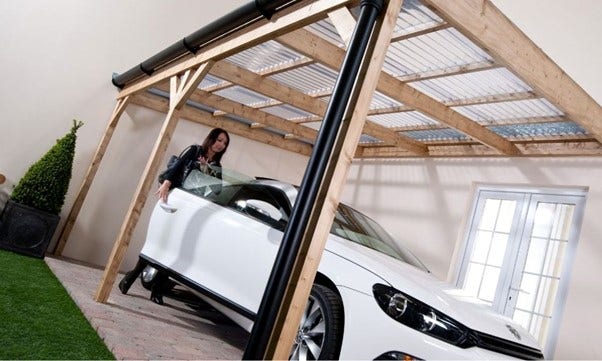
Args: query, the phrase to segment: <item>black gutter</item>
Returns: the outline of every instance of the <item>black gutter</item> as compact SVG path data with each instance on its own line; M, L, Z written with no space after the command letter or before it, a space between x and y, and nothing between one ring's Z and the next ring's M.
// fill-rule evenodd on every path
M150 76L157 69L187 54L195 54L200 48L225 36L244 26L248 25L264 18L269 20L273 14L285 7L286 7L300 0L255 0L238 8L198 30L151 57L134 67L121 74L114 74L112 78L112 82L117 88L122 88L128 83L146 75Z
M313 209L321 209L324 203L325 194L318 195L320 189L328 189L331 179L325 179L328 163L337 142L338 136L344 138L346 134L349 120L354 109L369 61L362 62L364 58L368 59L374 48L371 39L378 17L384 6L384 0L362 0L360 12L351 40L342 65L319 132L307 166L291 216L287 226L269 279L258 312L249 340L242 358L244 360L262 360L266 358L267 348L274 329L275 323L287 289L287 285L291 282L293 266L300 252L300 248ZM299 280L293 280L294 284Z

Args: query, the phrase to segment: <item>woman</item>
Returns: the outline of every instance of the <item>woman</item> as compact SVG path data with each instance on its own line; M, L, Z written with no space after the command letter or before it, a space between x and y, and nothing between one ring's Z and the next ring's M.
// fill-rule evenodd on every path
M192 145L181 155L173 167L169 170L159 188L156 192L162 202L167 202L167 200L170 189L180 186L183 179L192 168L197 167L203 172L211 175L215 177L221 178L219 171L221 167L221 160L229 145L229 134L224 130L220 128L214 128L209 133L201 145ZM147 264L143 259L139 258L135 268L125 274L119 284L119 288L122 293L126 294L131 286L146 266ZM168 289L168 280L166 275L159 271L156 277L151 290L151 300L158 304L163 304L163 293ZM209 166L218 167L217 171Z
M167 199L170 189L180 185L182 179L189 171L190 164L195 164L202 172L215 176L220 176L216 174L211 174L209 166L213 166L221 168L221 158L226 151L229 144L229 134L224 130L220 128L213 128L210 132L201 146L194 145L189 147L187 151L181 156L175 165L171 168L163 182L156 193L163 202L167 202Z

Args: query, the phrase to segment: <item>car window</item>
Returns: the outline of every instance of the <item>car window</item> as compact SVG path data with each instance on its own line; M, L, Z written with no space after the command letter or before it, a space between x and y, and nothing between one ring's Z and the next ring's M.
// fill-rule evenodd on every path
M237 191L234 193L228 203L223 205L240 212L254 219L267 224L283 232L288 221L290 212L290 207L285 200L284 195L278 190L263 185L255 184L246 184L238 187Z

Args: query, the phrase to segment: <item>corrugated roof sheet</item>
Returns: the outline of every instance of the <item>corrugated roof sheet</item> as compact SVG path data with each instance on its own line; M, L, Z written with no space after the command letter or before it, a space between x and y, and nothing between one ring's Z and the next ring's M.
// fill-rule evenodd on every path
M410 85L422 92L440 101L448 101L506 94L529 92L533 90L528 85L504 68L498 68L468 73L452 75L439 78L425 80L421 81L411 82Z
M402 127L420 126L431 125L437 125L440 123L435 120L427 116L422 113L415 111L409 111L407 112L391 113L387 114L371 115L367 118L370 120L378 124L389 128Z
M506 140L519 141L532 138L555 141L563 137L568 138L567 142L593 140L593 136L535 89L503 66L506 62L499 62L445 21L418 0L405 0L393 31L392 42L387 51L382 70L397 78L401 99L407 100L408 94L419 99L415 106L424 110L424 114L395 99L395 80L387 79L379 84L380 90L373 94L367 120L419 141L450 144L457 142L483 143L484 132L473 126L472 121L485 126L499 136L497 142L501 149L507 147ZM339 72L321 64L319 58L309 59L303 54L320 49L321 44L313 44L316 48L293 50L275 40L270 40L225 58L225 60L291 89L315 97L316 101L328 102ZM248 88L234 84L208 73L199 86L223 97L284 119L301 123L297 125L319 130L321 123L315 115L294 106L296 102L292 100L287 104ZM329 17L304 27L312 33L341 48L346 47ZM379 130L371 134L363 134L360 141L364 146L381 145L384 141L378 138ZM314 104L306 99L302 109L322 108L321 104ZM228 115L247 124L261 122L261 116L252 121ZM265 127L261 129L281 135L287 132ZM349 10L357 19L359 6ZM213 108L199 104L193 106L209 111ZM391 139L391 132L386 144L401 143ZM280 100L286 100L287 96L271 95ZM221 75L236 84L236 77L229 78ZM464 130L468 136L452 127ZM297 137L286 137L292 142ZM491 140L491 134L484 134ZM440 118L435 119L425 113Z
M517 119L537 117L542 117L559 116L563 113L545 99L534 99L515 101L493 103L454 107L454 109L460 113L479 123L486 123L490 124L496 121L505 121L511 119Z

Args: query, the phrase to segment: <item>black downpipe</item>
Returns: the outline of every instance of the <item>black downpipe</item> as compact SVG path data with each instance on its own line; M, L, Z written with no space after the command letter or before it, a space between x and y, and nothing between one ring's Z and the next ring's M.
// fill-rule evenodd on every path
M287 226L269 279L258 312L249 340L242 358L244 360L264 360L267 348L286 289L291 277L293 265L298 255L303 236L306 231L310 216L326 171L329 159L332 153L339 130L347 111L352 112L357 98L356 86L360 83L360 68L378 17L384 6L384 0L361 0L359 17L341 68L310 158Z
M275 12L300 0L255 0L238 8L198 30L151 57L136 66L121 74L114 74L112 78L112 83L119 88L123 88L127 83L146 75L150 75L159 68L175 60L188 53L195 54L201 47L221 38L241 27L264 18L269 20Z

